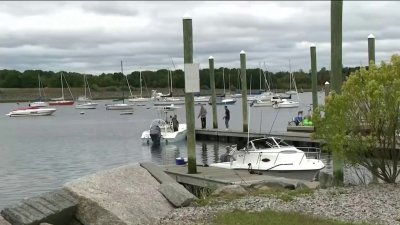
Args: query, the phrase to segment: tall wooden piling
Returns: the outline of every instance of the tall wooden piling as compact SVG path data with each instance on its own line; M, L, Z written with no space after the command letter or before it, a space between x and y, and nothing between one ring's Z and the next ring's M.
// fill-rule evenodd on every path
M331 88L337 93L341 93L341 87L343 82L342 67L342 23L343 1L341 0L331 0L331 71L332 69L331 76Z
M242 50L240 53L241 74L242 82L242 102L243 122L243 132L248 132L248 113L247 94L247 85L246 66L246 55L244 51Z
M195 128L195 123L194 102L194 98L193 93L185 93L185 102L187 130L187 141L188 163L188 173L191 174L197 173L196 160L196 151ZM190 16L186 15L183 18L183 34L184 56L184 64L193 64L193 41L192 24L192 20Z
M317 108L315 107L318 107L318 103L317 88L317 73L316 54L316 48L315 44L312 44L310 48L311 62L311 70L312 88L312 96L313 110Z
M343 4L343 0L331 0L331 88L338 94L340 94L343 81L342 68L342 24ZM339 186L343 184L344 177L343 168L343 161L339 155L333 152L333 170L334 184Z
M375 64L375 38L373 34L370 34L368 37L368 63L370 67L372 62L373 63Z
M210 76L210 80L211 94L212 92L211 99L213 116L213 128L216 129L218 128L218 122L216 100L215 82L214 67L214 59L211 55L209 58L209 66Z
M327 80L324 85L325 95L325 103L326 101L326 100L330 93L330 84Z

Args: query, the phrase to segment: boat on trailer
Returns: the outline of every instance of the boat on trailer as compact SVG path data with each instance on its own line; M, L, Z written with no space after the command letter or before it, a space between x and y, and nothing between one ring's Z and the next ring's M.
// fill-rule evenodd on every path
M304 148L298 148L290 145L283 141L282 139L274 137L268 137L249 141L245 148L238 150L236 145L228 147L230 152L222 156L222 162L210 164L210 166L231 169L239 169L252 171L258 173L289 178L309 180L313 180L319 171L325 167L324 163L320 159L320 150L317 148L309 148L302 150Z

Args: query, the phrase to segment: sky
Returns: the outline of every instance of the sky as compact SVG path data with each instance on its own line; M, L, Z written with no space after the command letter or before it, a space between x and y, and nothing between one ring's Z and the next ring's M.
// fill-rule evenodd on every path
M148 1L118 1L54 2L48 1L30 2L0 2L0 69L15 69L20 71L35 69L96 74L120 71L120 61L124 61L124 72L129 73L133 71L183 68L183 36L182 19L186 13L193 19L194 63L200 63L200 68L208 68L208 58L213 55L216 68L223 67L240 68L240 51L245 50L247 59L247 68L265 68L270 71L280 71L299 70L310 71L310 45L315 42L317 51L317 68L325 67L330 69L330 1L248 1L244 2L236 1ZM344 1L343 6L343 66L365 66L368 62L368 35L372 33L376 38L376 61L389 61L391 55L399 53L400 37L400 1Z

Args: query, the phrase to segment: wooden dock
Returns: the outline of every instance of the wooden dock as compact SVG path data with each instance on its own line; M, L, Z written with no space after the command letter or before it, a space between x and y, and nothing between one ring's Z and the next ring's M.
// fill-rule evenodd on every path
M232 143L236 143L239 145L243 146L246 144L248 136L251 139L264 137L268 136L272 136L284 139L285 141L298 147L314 147L319 146L320 140L315 140L311 138L312 133L306 132L275 132L267 133L249 132L249 134L245 132L237 131L233 130L215 129L196 129L195 134L196 132L196 139L203 140L218 141Z
M164 171L175 180L180 183L187 184L200 187L219 187L234 184L250 184L259 182L267 180L274 181L280 180L284 180L289 183L297 184L300 180L282 178L278 177L265 175L251 174L246 170L234 170L215 167L209 167L197 166L197 174L188 174L188 167L185 165L181 166L175 165L167 165L163 167ZM315 187L320 183L316 182L306 181L301 180L300 182L304 183L309 187Z

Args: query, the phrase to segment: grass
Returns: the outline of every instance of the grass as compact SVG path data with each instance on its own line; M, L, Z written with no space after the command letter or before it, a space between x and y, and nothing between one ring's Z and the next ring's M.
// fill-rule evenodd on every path
M349 223L337 221L335 220L327 219L295 213L267 211L259 212L250 212L235 210L236 211L225 213L219 213L214 221L214 224L223 225L355 225L355 223Z
M251 191L248 195L242 196L244 195L237 195L213 196L209 195L212 192L208 192L208 195L201 196L200 198L193 203L196 207L197 206L216 205L217 204L231 201L245 197L254 196L266 197L279 199L283 201L288 202L293 201L296 197L300 197L310 195L314 192L310 189L288 190L286 189L281 189L275 188L277 189L261 190Z

